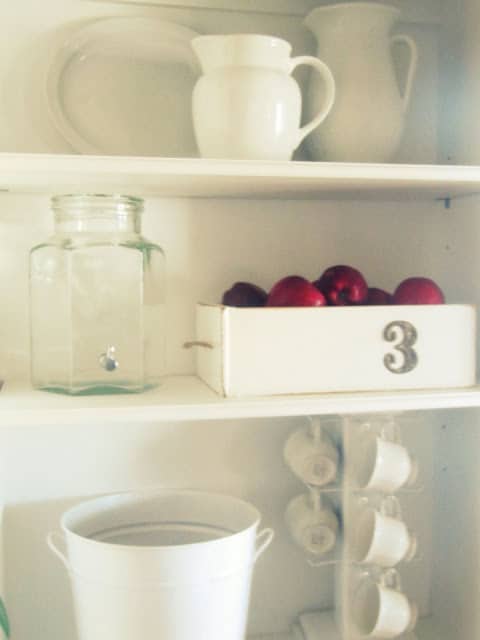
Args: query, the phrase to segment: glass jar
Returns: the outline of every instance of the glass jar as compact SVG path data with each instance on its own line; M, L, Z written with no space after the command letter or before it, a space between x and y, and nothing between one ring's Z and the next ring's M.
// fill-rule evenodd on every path
M55 226L54 235L30 251L31 348L32 384L39 389L68 394L95 394L139 392L157 385L164 371L165 329L165 313L164 254L160 247L144 239L140 234L140 226L143 200L127 196L92 195L65 195L52 198Z

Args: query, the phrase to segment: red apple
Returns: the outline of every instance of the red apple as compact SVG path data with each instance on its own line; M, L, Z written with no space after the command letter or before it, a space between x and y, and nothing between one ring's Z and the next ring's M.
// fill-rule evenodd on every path
M334 306L357 305L364 304L367 298L368 292L368 286L362 274L356 269L352 267L344 265L337 265L326 269L319 279L313 283L325 296L329 304Z
M445 299L442 291L434 281L428 278L422 277L411 277L401 282L396 289L393 295L393 304L443 304Z
M388 305L392 304L392 295L384 290L379 288L372 287L368 288L368 292L367 299L365 303L367 305Z
M266 306L273 307L291 307L295 306L302 307L317 307L326 305L326 300L322 293L311 283L305 278L298 276L288 276L278 281L272 288L268 296Z
M263 289L256 285L246 282L236 282L232 287L223 294L222 300L222 304L229 306L240 307L260 307L265 305L267 298L267 294Z

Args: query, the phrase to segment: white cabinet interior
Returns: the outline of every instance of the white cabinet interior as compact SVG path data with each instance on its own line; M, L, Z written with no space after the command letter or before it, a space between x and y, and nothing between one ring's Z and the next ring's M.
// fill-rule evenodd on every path
M296 54L313 52L314 42L302 26L300 17L317 2L236 2L222 11L227 0L184 3L127 3L28 0L1 5L0 78L3 99L0 108L0 187L10 192L0 194L0 288L3 310L0 316L0 376L8 380L0 395L0 470L4 515L3 580L15 640L71 640L75 635L66 574L45 546L45 532L57 526L59 514L78 497L148 486L192 486L238 494L255 502L278 537L259 564L255 579L249 628L250 634L285 634L300 610L331 609L335 606L334 568L311 568L289 538L283 522L284 507L303 487L287 470L281 456L284 439L310 415L397 411L411 417L405 437L423 465L424 491L408 497L410 518L422 541L422 556L404 582L421 605L422 620L417 633L418 640L470 640L479 634L477 573L479 520L478 493L479 390L362 394L334 394L330 396L223 401L193 379L193 354L182 346L193 337L195 302L218 302L222 292L236 280L252 280L267 288L282 276L296 272L313 279L329 264L348 263L362 270L371 284L390 290L407 275L428 275L440 283L449 302L480 303L477 203L480 192L480 169L453 165L478 163L478 20L475 0L401 4L407 29L419 41L420 63L413 104L396 162L387 166L237 163L205 163L197 159L47 157L43 154L71 154L72 150L53 128L46 111L44 84L46 65L59 42L66 38L72 21L115 15L161 16L201 32L268 32L291 40ZM145 234L165 248L168 262L168 382L156 392L126 399L74 399L37 395L29 390L28 249L52 230L48 195L58 191L121 187L146 197ZM302 149L297 158L307 160Z

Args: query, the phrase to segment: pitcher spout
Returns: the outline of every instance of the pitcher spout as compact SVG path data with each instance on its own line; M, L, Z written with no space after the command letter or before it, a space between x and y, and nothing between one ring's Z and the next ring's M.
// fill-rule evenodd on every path
M199 61L203 73L209 72L216 68L223 66L225 57L226 43L226 38L222 36L206 35L193 38L191 45Z

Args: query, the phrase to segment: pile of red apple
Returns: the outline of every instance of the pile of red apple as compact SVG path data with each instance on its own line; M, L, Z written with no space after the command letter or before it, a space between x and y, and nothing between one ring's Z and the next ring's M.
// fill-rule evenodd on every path
M244 307L308 307L362 305L371 305L440 304L444 303L444 296L441 290L433 280L423 277L411 277L402 281L392 294L375 287L369 287L363 275L354 267L343 265L338 265L327 268L318 279L312 282L305 278L296 275L288 276L276 282L268 293L257 285L246 282L237 282L223 294L222 303L227 306Z

